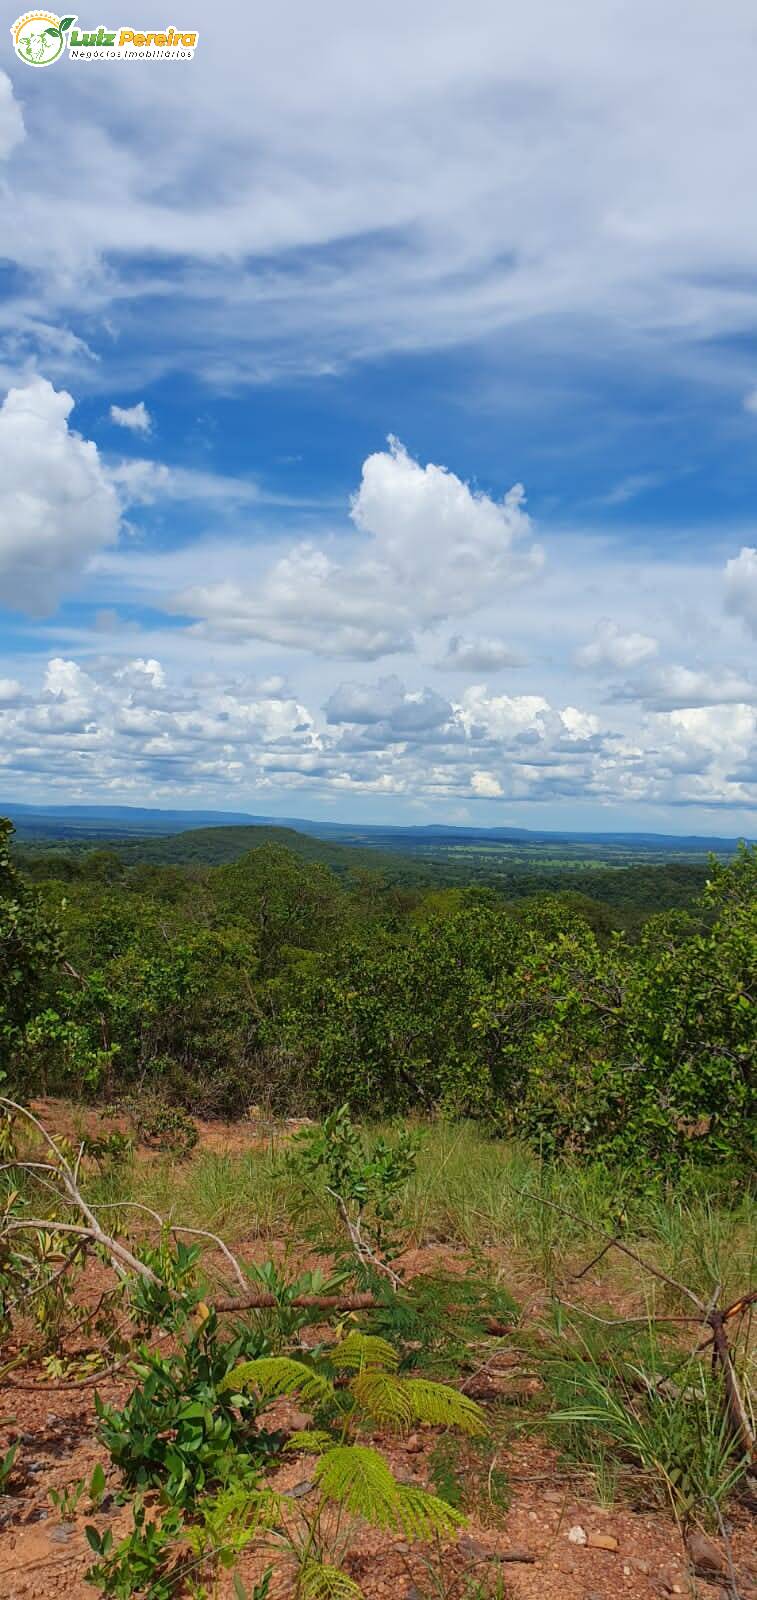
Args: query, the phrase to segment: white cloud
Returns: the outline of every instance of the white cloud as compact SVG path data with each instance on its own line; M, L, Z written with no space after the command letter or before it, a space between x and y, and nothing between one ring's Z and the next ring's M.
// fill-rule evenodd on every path
M440 669L472 673L491 672L508 667L519 667L524 665L523 657L508 647L503 641L489 638L467 639L455 634L449 640L445 654L438 663Z
M110 418L117 425L127 429L127 430L145 435L151 431L152 419L143 400L130 407L121 407L113 403L110 408Z
M483 798L494 798L502 796L503 792L500 782L493 774L484 770L476 769L471 773L470 786L473 793Z
M625 669L638 665L656 655L659 647L656 639L641 632L625 630L613 621L603 619L599 623L591 640L577 650L575 657L577 665L588 668L620 668Z
M478 684L453 708L428 688L407 688L398 678L336 688L323 718L285 685L209 672L200 678L171 671L157 657L78 661L64 655L50 659L41 683L10 684L10 697L0 700L0 779L4 788L21 787L25 796L119 797L155 802L156 795L225 803L267 813L272 795L291 813L294 801L306 816L310 800L366 795L441 808L443 817L472 797L538 806L571 799L596 806L722 807L745 812L757 799L757 710L741 705L648 714L630 737L617 733L586 707L569 705L559 711L542 696L496 696Z
M21 109L14 97L12 83L5 72L0 71L0 160L7 158L24 137L25 130Z
M394 676L382 679L374 685L341 684L333 692L325 706L328 724L349 724L367 726L383 724L395 735L404 736L438 728L451 719L452 709L448 701L430 688L408 693L399 679Z
M200 619L209 632L239 638L260 638L325 655L368 659L413 647L416 634L477 608L496 583L502 591L538 571L543 560L539 548L525 543L532 530L520 484L513 487L501 503L474 491L453 473L433 463L421 468L393 438L388 451L374 453L364 462L360 487L352 501L351 516L361 538L351 541L348 551L327 551L305 542L290 550L249 586L232 580L194 586L177 596L176 608Z
M681 665L673 664L650 669L641 677L613 691L612 698L619 700L641 700L649 709L665 711L751 702L755 697L755 686L745 677L727 669L719 668L697 671Z
M553 348L567 335L611 358L612 334L643 349L651 333L658 361L679 362L686 342L694 360L708 341L714 364L722 361L721 336L753 329L757 226L739 197L749 192L757 116L753 103L752 10L746 0L732 0L728 27L714 31L679 5L557 7L552 0L521 8L440 8L422 0L408 13L394 4L367 20L365 10L336 5L320 40L314 71L310 8L296 0L283 16L273 8L258 27L255 59L200 53L192 69L192 117L182 116L182 87L166 73L152 83L148 118L138 74L114 85L103 71L73 103L62 71L33 100L39 139L11 176L12 247L23 266L44 271L53 297L87 273L86 313L118 308L119 337L113 360L153 372L175 367L180 335L183 361L220 383L244 375L265 380L273 369L320 371L361 355L482 338L544 318ZM240 0L224 0L217 25L229 39L247 22ZM60 182L50 152L64 145L79 178L75 195ZM150 165L157 139L162 161Z
M119 525L118 497L103 467L96 446L69 428L68 419L74 403L68 392L56 392L48 381L36 378L23 387L10 389L0 409L0 602L39 615L52 610L63 592L97 553L116 539Z
M757 637L757 548L745 546L741 550L739 556L732 558L727 562L725 572L726 596L726 609L732 614L741 618L753 634Z

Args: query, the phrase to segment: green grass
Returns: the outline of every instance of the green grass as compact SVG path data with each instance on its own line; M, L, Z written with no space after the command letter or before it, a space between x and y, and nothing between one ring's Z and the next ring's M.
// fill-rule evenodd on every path
M448 1245L500 1255L520 1274L551 1288L601 1249L603 1232L618 1231L642 1256L707 1300L719 1285L721 1302L729 1303L757 1277L757 1234L754 1201L742 1191L732 1192L712 1175L638 1192L632 1175L578 1162L548 1164L521 1146L486 1139L473 1124L424 1128L417 1170L402 1195L400 1227L410 1246ZM228 1242L289 1237L295 1188L282 1160L283 1140L240 1155L202 1152L180 1162L167 1156L138 1161L90 1182L93 1197L136 1199L177 1220L222 1234ZM589 1281L620 1293L641 1285L638 1267L614 1251L592 1270ZM660 1309L680 1308L681 1297L649 1278L644 1288ZM311 1199L312 1222L323 1216L324 1239L328 1238L331 1212L314 1189ZM391 1127L375 1130L391 1136Z

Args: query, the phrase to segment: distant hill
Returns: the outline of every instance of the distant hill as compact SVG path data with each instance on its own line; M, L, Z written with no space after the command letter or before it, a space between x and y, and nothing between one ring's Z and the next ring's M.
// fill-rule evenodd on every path
M125 806L89 805L38 806L14 802L0 803L0 814L13 820L20 841L122 840L179 834L190 831L230 830L236 827L296 831L297 835L348 845L425 855L493 844L503 846L535 848L542 854L545 846L571 846L586 857L598 849L603 856L637 859L648 854L658 858L704 857L711 852L724 857L735 852L738 840L730 838L668 835L646 832L591 832L535 830L509 827L481 828L435 824L415 826L399 825L365 825L203 810L168 810Z

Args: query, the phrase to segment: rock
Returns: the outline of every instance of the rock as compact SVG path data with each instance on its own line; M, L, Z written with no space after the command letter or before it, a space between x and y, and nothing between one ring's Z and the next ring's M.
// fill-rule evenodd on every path
M649 1575L651 1571L651 1565L649 1561L644 1558L632 1557L628 1561L632 1569L644 1575Z
M721 1576L727 1574L727 1565L725 1559L716 1545L702 1533L695 1529L688 1536L686 1542L689 1556L698 1574L705 1575L710 1574Z
M315 1486L313 1480L303 1480L287 1491L287 1497L297 1499L302 1498L312 1491Z
M681 1573L677 1568L671 1566L659 1568L658 1577L660 1589L663 1594L683 1594L684 1590Z
M575 1545L585 1546L589 1540L586 1532L580 1524L574 1524L569 1530L567 1535L568 1541Z
M497 1552L490 1549L471 1536L465 1534L459 1539L458 1549L460 1553L469 1559L480 1561L485 1560L496 1560Z
M69 1523L62 1523L52 1529L49 1536L52 1542L64 1544L68 1542L75 1531L74 1525Z
M575 1559L566 1553L561 1553L557 1558L556 1564L558 1571L566 1575L574 1574L576 1568L576 1564Z
M590 1548L603 1550L613 1552L617 1551L619 1547L617 1538L611 1535L599 1532L590 1531L585 1541Z
M421 1439L417 1433L411 1433L405 1441L405 1450L409 1453L417 1453L421 1451L423 1447Z

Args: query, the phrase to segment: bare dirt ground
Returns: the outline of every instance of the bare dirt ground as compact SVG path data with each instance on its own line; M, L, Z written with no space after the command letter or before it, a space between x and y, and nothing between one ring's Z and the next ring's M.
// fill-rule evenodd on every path
M720 1566L705 1579L694 1575L673 1517L633 1508L621 1500L608 1508L596 1503L586 1481L572 1476L539 1438L513 1438L498 1464L508 1474L512 1498L507 1510L471 1518L466 1532L437 1551L356 1524L347 1566L370 1600L464 1600L478 1583L491 1590L497 1581L501 1600L659 1600L678 1595L711 1600L757 1600L757 1559L753 1527L745 1512L733 1532L734 1574L730 1575L722 1541L712 1540L711 1556ZM0 1395L0 1452L17 1440L19 1448L10 1494L0 1497L0 1600L35 1600L66 1595L67 1600L92 1600L96 1592L84 1578L92 1557L84 1533L85 1523L112 1529L115 1542L130 1526L129 1508L116 1503L117 1481L111 1474L102 1508L95 1516L80 1509L65 1523L51 1504L48 1492L85 1480L105 1454L95 1437L94 1387L52 1387L40 1367L18 1370ZM406 1439L374 1436L399 1478L433 1488L428 1470L435 1430L424 1429ZM201 1148L239 1152L262 1142L251 1124L199 1124ZM305 1499L313 1459L300 1458L280 1469L274 1481L277 1487ZM523 1376L509 1373L506 1347L493 1382L503 1402L522 1396ZM120 1373L97 1384L102 1399L116 1405L126 1399L133 1381ZM53 1103L39 1104L39 1112L53 1131L75 1137L79 1131ZM448 1267L456 1252L431 1245L411 1255L416 1272L442 1259ZM269 1561L259 1554L241 1558L240 1573L250 1588ZM285 1567L276 1568L272 1596L286 1595L291 1585ZM231 1580L224 1575L217 1593L231 1596ZM260 1240L248 1255L261 1257ZM277 1254L268 1240L263 1255Z

